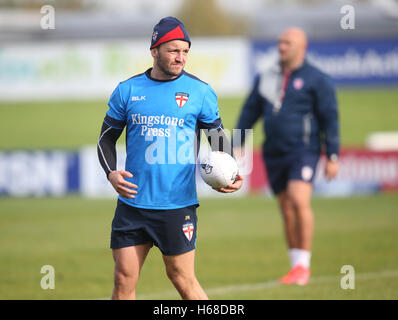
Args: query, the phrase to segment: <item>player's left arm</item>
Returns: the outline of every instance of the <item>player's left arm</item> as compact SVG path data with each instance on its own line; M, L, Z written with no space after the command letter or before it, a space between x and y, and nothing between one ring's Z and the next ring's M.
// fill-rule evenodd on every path
M219 118L220 126L216 128L211 129L208 124L200 123L199 128L201 129L205 129L205 134L211 147L211 151L220 151L225 152L234 157L232 147L231 140L227 136L225 132L220 119ZM242 185L243 181L243 176L238 174L233 184L229 185L224 188L212 188L215 190L224 193L231 193L236 191L240 189Z
M316 95L316 114L318 118L321 132L326 148L327 163L325 169L325 174L328 180L335 178L338 172L339 168L338 160L340 144L339 123L338 104L336 96L336 91L331 78L325 75L321 80L317 82Z
M219 151L227 153L233 157L233 153L230 139L226 135L224 128L222 124L221 118L219 118L214 122L209 124L198 121L199 129L204 131L205 135L207 138L212 151Z
M208 85L203 100L200 112L199 113L197 121L198 129L204 131L205 134L209 142L212 151L220 151L225 152L232 156L233 156L232 148L230 139L226 135L219 112L219 108L216 95L213 89Z
M216 93L209 86L207 94L205 95L201 111L198 118L198 126L200 130L204 130L212 151L220 151L225 152L234 157L233 153L231 140L227 136L224 130L219 112ZM227 193L235 192L241 188L243 180L242 176L238 174L234 183L224 188L214 189L220 192Z

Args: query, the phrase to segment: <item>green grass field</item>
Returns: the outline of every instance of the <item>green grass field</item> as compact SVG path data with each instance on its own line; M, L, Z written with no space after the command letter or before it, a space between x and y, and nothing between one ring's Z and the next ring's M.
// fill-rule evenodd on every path
M86 144L96 144L103 118L107 109L107 101L102 101L29 102L9 103L0 102L0 118L6 125L0 127L0 149L65 148L76 148ZM392 89L375 89L339 90L338 95L341 129L342 145L347 146L363 146L367 135L375 131L398 131L398 115L396 101L398 101L398 90ZM221 114L225 128L231 129L235 126L244 98L240 97L224 98L220 97L219 102ZM255 127L254 142L255 146L259 146L263 139L262 129L260 120ZM124 136L122 136L119 143L124 143ZM10 128L14 134L10 136Z
M391 194L343 199L314 199L313 203L316 214L316 231L314 241L312 265L312 283L304 287L276 285L274 281L288 271L288 261L283 237L281 220L274 200L252 195L246 199L231 198L227 201L203 199L198 210L198 233L196 267L198 277L211 299L398 299L398 246L397 242L398 220L398 196ZM0 250L0 299L96 299L109 298L112 288L113 263L109 246L109 230L115 203L111 200L85 200L78 197L69 197L60 199L1 199ZM144 299L177 299L178 295L166 277L163 264L159 251L156 247L151 250L143 269L136 297ZM341 275L340 270L343 265L353 265L356 275L355 290L343 290L340 286ZM43 290L40 286L41 275L40 270L43 265L52 265L55 269L55 290Z
M304 287L278 285L275 280L286 273L289 267L281 220L275 200L258 195L243 198L213 199L201 199L201 206L198 210L198 233L196 270L199 280L212 299L398 299L398 194L390 194L344 198L313 198L316 223L312 262L312 278L310 284ZM110 228L115 206L115 200L87 200L75 195L63 198L0 198L0 299L105 299L110 297L113 284L113 262L109 245ZM106 101L0 103L0 117L5 125L0 127L0 150L45 148L61 148L76 149L83 145L96 143L106 108ZM342 146L364 146L366 136L375 131L398 131L398 114L397 110L398 91L393 89L369 89L365 90L339 90ZM153 248L147 258L138 287L138 299L179 299L178 295L166 277L159 249ZM244 98L220 98L220 110L226 128L233 128ZM355 290L343 290L340 286L341 275L340 270L343 265L353 265L356 274ZM42 265L52 265L55 269L55 290L42 290L39 284L43 276L40 272ZM261 123L255 127L254 144L258 147L262 141Z

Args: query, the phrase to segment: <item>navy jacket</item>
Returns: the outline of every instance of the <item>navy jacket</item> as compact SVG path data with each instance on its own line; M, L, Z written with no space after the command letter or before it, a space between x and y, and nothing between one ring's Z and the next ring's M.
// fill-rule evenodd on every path
M326 147L326 153L329 158L333 154L339 155L339 128L337 103L335 89L330 77L305 61L302 66L292 72L289 78L282 102L278 104L282 82L282 71L280 65L276 64L256 77L253 88L242 109L237 125L237 129L251 129L257 120L262 116L266 139L263 146L264 155L282 155L287 153L305 151L320 152L323 143ZM243 130L241 130L242 145L245 138Z

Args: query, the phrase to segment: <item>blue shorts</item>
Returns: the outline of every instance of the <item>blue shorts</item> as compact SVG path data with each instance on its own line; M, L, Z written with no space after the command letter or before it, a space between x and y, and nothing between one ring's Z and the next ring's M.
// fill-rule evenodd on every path
M268 155L264 155L265 164L270 185L274 194L278 194L287 188L288 181L293 180L299 180L311 183L313 182L316 172L317 164L320 156L318 153L310 152L298 152L296 153L290 153L283 155L274 156Z
M130 206L119 199L118 200L114 218L112 222L111 243L110 247L114 249L144 244L149 242L158 247L164 255L172 255L181 254L195 249L196 245L196 232L197 222L196 209L197 205L194 205L178 209L165 210L143 209Z

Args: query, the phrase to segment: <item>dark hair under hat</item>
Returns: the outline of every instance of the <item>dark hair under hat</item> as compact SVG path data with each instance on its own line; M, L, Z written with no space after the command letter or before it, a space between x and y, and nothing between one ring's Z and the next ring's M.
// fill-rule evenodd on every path
M158 24L155 25L152 36L151 45L150 49L154 48L158 46L163 43L174 40L180 40L187 41L191 47L191 42L188 34L184 27L184 23L178 19L174 17L167 17L160 20Z

